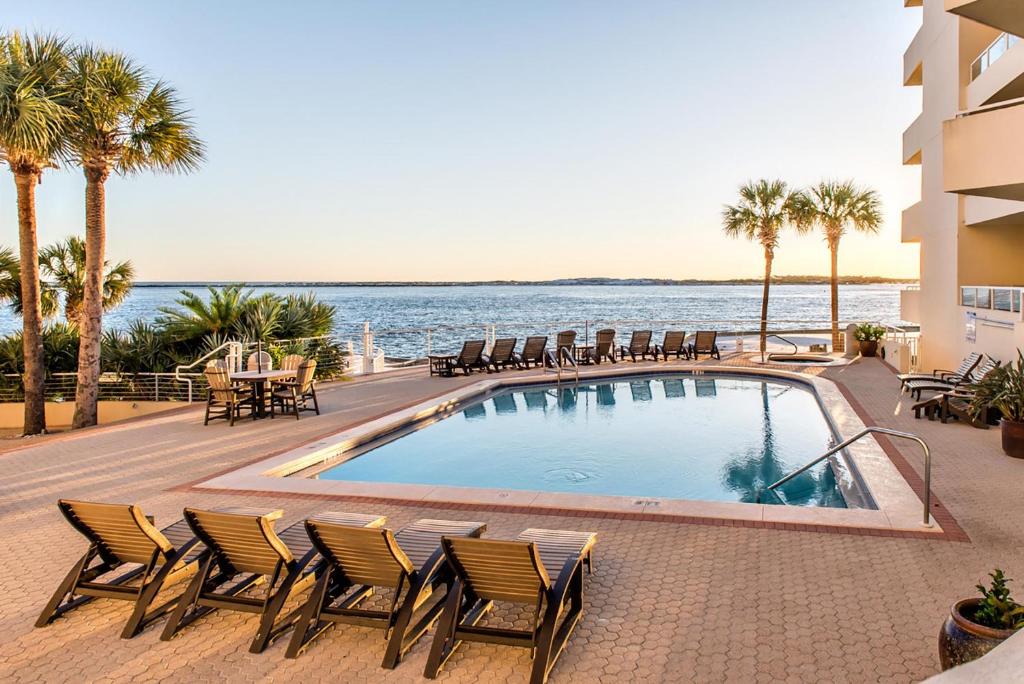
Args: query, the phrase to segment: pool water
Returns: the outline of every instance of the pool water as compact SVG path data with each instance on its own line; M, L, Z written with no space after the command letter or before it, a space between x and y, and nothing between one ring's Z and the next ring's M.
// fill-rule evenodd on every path
M803 384L734 375L687 376L664 374L558 386L537 386L504 390L434 423L387 441L317 475L322 479L489 488L828 507L866 505L854 492L857 480L842 460L822 463L773 492L765 492L768 485L827 450L834 435L811 389Z

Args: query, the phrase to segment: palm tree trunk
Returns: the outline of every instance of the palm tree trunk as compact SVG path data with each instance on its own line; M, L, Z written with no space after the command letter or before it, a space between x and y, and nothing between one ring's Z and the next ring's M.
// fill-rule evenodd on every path
M763 354L766 350L767 325L769 294L773 257L773 252L767 248L765 251L765 273L764 277L760 327L760 350Z
M845 351L844 340L839 331L839 308L838 285L838 240L830 240L829 245L831 256L830 294L831 300L831 319L832 341L833 351L838 352Z
M42 324L38 248L35 208L35 187L39 173L15 172L19 225L20 281L23 313L24 399L24 416L23 433L28 436L45 432L45 371L42 335Z
M72 425L74 429L98 424L98 384L99 380L102 325L102 281L105 246L105 182L110 172L106 168L86 167L86 257L83 299L79 320L80 339L75 410Z

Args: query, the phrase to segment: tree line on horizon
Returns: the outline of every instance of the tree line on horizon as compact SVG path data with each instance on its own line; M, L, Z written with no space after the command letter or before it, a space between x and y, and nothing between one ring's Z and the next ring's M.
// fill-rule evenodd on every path
M739 189L739 201L733 205L726 205L722 211L723 230L729 237L740 237L759 243L764 251L764 272L760 327L760 351L766 350L768 310L773 261L784 229L788 227L801 234L820 228L830 253L831 261L830 286L832 349L838 349L842 343L839 329L838 266L838 249L842 238L849 229L876 235L882 224L881 202L877 191L859 186L852 180L840 181L825 180L807 189L793 189L783 180L760 179L742 184Z

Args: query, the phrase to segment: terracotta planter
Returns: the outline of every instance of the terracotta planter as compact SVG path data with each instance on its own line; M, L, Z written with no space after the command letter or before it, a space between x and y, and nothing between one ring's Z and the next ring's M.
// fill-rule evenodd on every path
M878 349L878 341L874 340L863 340L859 342L859 349L862 356L867 357L875 357Z
M1016 458L1024 458L1024 422L1011 421L1004 418L1000 420L1001 429L1002 447L1005 453L1010 456Z
M939 656L942 670L946 670L961 664L972 661L984 655L1014 634L1016 630L1004 630L991 628L976 624L966 617L972 615L982 600L977 598L960 600L952 608L939 633L938 642Z

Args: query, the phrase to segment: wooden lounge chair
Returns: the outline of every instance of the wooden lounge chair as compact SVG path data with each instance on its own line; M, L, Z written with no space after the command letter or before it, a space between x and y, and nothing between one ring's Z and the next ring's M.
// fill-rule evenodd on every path
M449 371L453 372L456 369L461 369L467 376L474 370L480 370L485 369L483 358L483 354L486 344L486 340L472 340L470 341L465 341L459 354L454 360L450 361Z
M544 360L544 353L548 337L546 336L531 336L526 339L522 352L513 354L513 358L518 367L529 369L531 365L538 366L542 365Z
M509 366L516 364L513 357L517 338L502 338L496 340L490 354L483 356L483 364L489 373L492 366L495 373Z
M720 350L717 346L717 331L699 331L695 333L694 342L690 345L689 350L691 357L696 360L699 359L700 353L721 360Z
M555 353L560 365L562 362L562 349L567 350L570 355L575 355L575 342L577 335L576 331L572 330L565 330L557 334Z
M592 571L592 551L597 536L591 533L530 529L520 534L515 541L443 537L442 547L457 579L448 594L443 613L437 627L424 673L427 678L434 679L455 650L464 641L488 642L531 649L533 663L530 682L536 684L545 682L558 657L565 647L583 613L584 567ZM535 606L532 629L519 630L478 625L495 601Z
M983 409L980 416L975 417L971 409L971 402L974 396L973 392L967 391L956 390L949 392L945 392L939 396L938 416L942 423L947 423L951 417L964 422L978 429L989 429L989 411L987 407Z
M684 331L666 331L663 342L659 345L654 345L654 359L657 360L659 353L662 355L663 360L667 361L670 354L675 356L675 359L690 358L689 349L685 342L686 334Z
M937 379L941 381L951 380L955 382L962 382L965 378L969 377L971 373L982 360L982 354L973 352L964 358L959 367L955 370L935 369L931 374L921 373L910 373L900 374L897 376L901 383L901 388L908 382L914 380L933 380Z
M387 642L382 666L389 669L396 667L407 652L438 618L454 578L441 549L441 537L479 537L486 529L485 523L425 519L419 520L394 533L389 529L373 529L341 525L313 517L305 522L306 531L322 558L318 581L302 611L286 652L286 657L295 658L332 625L340 623L384 629ZM359 605L374 593L375 588L387 588L395 591L388 610L373 610Z
M270 395L271 418L274 418L276 406L280 406L282 414L293 414L298 421L301 411L315 411L316 415L320 414L315 387L315 370L317 364L315 360L306 360L298 367L294 380L288 381L277 381L273 383Z
M264 351L250 353L246 363L246 369L249 371L258 371L261 367L263 371L273 370L273 358L268 352Z
M616 333L614 329L603 329L597 331L595 345L587 351L585 362L589 363L600 364L603 359L607 359L612 363L616 363L614 343Z
M920 399L922 392L928 391L940 393L950 391L970 384L979 380L998 367L1000 363L987 356L983 361L964 377L958 380L948 380L937 378L909 380L903 384L904 389L910 393L915 399Z
M243 408L248 408L253 420L257 418L256 407L256 399L251 388L233 383L227 369L209 365L204 371L209 387L207 402L204 419L204 425L208 425L210 419L222 418L227 419L231 427L240 415Z
M42 611L34 626L42 627L71 610L96 598L108 598L134 602L134 608L121 633L122 638L134 637L153 621L171 610L180 598L180 594L151 609L161 589L196 574L204 549L183 519L159 531L138 506L77 501L63 499L57 502L60 511L72 526L90 541L87 551L72 567ZM135 565L119 575L105 580L101 578L125 567Z
M277 620L287 599L310 586L315 578L312 561L317 554L300 521L277 534L272 526L283 514L282 510L234 509L211 511L185 508L185 520L210 551L166 624L161 636L164 641L170 640L183 628L217 609L260 614L260 624L248 650L253 653L262 652L271 641L292 625L298 616L296 611ZM382 526L386 519L380 516L339 513L321 513L316 518L346 525ZM242 595L245 591L261 583L266 583L265 595L260 598Z
M628 353L632 361L636 363L638 355L641 360L645 360L647 356L651 351L650 345L653 333L650 330L632 331L629 345L624 345L619 348L619 357L624 360L627 353Z

